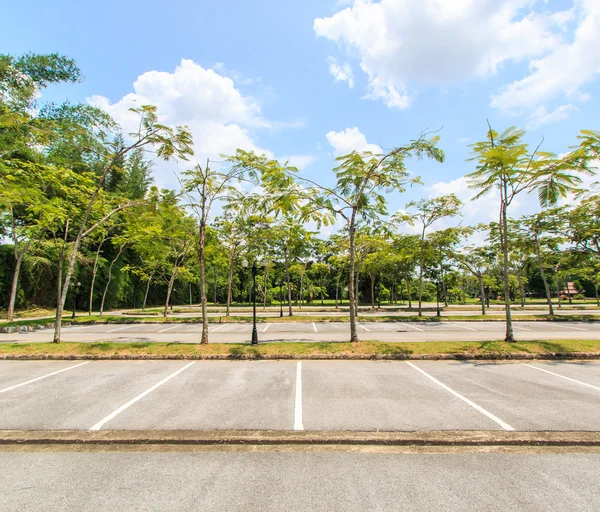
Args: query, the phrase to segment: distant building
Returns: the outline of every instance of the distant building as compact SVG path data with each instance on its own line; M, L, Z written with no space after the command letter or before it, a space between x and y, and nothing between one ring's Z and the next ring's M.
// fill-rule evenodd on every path
M565 289L561 290L560 291L561 298L567 299L569 295L572 297L580 293L580 291L575 287L574 282L567 282L566 285L567 285Z

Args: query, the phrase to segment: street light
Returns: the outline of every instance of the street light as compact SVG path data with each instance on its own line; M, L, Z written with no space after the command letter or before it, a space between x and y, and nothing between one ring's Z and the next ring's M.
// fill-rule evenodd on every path
M77 282L75 286L74 285L73 302L72 319L75 319L76 316L75 307L76 309L77 295L78 290L81 285L81 282Z
M253 313L253 325L251 343L252 345L258 344L258 339L256 323L256 277L258 270L256 261L254 261L251 268L253 280L252 291ZM263 268L267 265L265 260L261 260L259 263L260 267ZM242 263L243 268L248 268L248 261L244 259Z

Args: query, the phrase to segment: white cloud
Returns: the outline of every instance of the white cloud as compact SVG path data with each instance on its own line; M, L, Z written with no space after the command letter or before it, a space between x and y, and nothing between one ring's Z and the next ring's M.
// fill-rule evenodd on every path
M354 84L354 77L353 72L349 64L345 63L342 65L338 64L334 57L328 56L329 70L333 77L335 82L342 81L347 81L349 88L353 88Z
M596 0L574 0L574 8L552 11L547 3L534 0L446 0L380 0L355 0L351 6L343 8L331 16L313 20L315 33L336 43L349 54L355 56L368 79L367 98L380 99L389 107L408 108L415 95L414 89L421 84L441 85L484 77L495 73L508 63L528 63L531 71L528 76L509 85L491 100L495 107L510 110L526 108L532 110L556 96L565 96L571 99L585 100L586 96L579 88L593 79L600 70L600 2ZM571 34L572 24L578 24L575 33Z
M366 139L365 135L361 133L357 127L352 127L339 132L331 131L326 134L327 141L333 148L333 153L335 157L348 154L354 151L370 151L377 154L382 152L381 147L375 144L369 144Z
M464 203L461 211L464 221L464 225L473 225L479 223L487 223L498 220L499 198L499 194L495 191L491 191L473 202L472 198L476 195L476 191L468 187L468 182L465 177L461 177L449 182L440 182L433 184L430 188L432 195L436 197L441 195L454 194Z
M269 121L262 117L260 107L254 98L242 95L232 79L221 75L213 69L205 69L191 60L183 59L173 72L149 71L139 76L133 85L133 91L112 104L107 97L97 96L89 97L88 102L105 110L121 125L125 133L135 131L138 117L130 112L129 108L149 104L157 106L160 123L171 125L187 125L193 134L195 155L190 162L180 164L186 168L197 162L205 163L207 157L219 160L221 154L234 154L237 148L252 150L272 156L270 152L258 146L253 131L259 128L272 128L278 125ZM159 184L173 187L177 186L175 179L172 175L173 167L160 165L157 170L157 180Z
M545 106L541 105L533 111L529 118L527 126L528 129L536 129L544 125L556 122L569 117L571 113L578 110L573 104L567 104L558 107L551 112L547 112Z
M492 97L492 105L505 110L517 112L524 109L532 109L557 97L565 97L582 101L588 100L590 95L581 91L582 87L595 79L600 72L600 2L596 0L576 0L580 20L571 41L563 41L542 57L531 61L529 75L508 85L501 93Z
M280 158L279 161L283 163L287 161L289 165L296 167L300 170L304 169L316 161L317 158L313 155L291 155L285 156Z

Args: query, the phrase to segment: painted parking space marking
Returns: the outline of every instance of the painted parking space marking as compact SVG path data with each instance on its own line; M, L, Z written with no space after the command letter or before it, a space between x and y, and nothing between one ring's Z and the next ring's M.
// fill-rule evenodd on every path
M369 329L360 323L357 323L357 325L366 331L369 331L370 333L370 329Z
M413 326L409 324L404 323L400 323L400 325L414 329L421 332L424 332L424 329L418 328L420 327Z
M513 329L528 331L531 331L532 329L527 328L520 326L514 325L513 323Z
M218 330L223 328L227 326L229 324L223 324L215 328L211 331L208 332L216 332Z
M106 333L111 333L120 331L124 330L139 327L135 324L133 325L131 325L106 331Z
M302 363L298 361L296 371L295 401L294 414L294 423L293 430L304 430L303 423L302 398Z
M112 419L135 403L185 370L196 363L192 361L165 378L134 398L117 409L94 425L89 430L93 431L100 430L103 426L105 424Z
M266 332L268 330L271 325L271 323L268 323L262 331L262 332Z
M89 361L81 363L76 365L53 372L25 382L0 390L0 394L35 382L67 371L84 365L89 364Z
M562 325L559 327L563 328L575 330L581 331L585 331L587 330L579 327L575 327L571 326Z
M312 322L312 325L314 332L318 332L317 329L317 328L314 322Z
M572 382L600 391L600 387L589 384L560 374L543 369L527 363L522 363L523 365L528 367L548 374L553 375Z
M70 332L76 330L86 329L91 328L98 327L98 325L87 325L83 326L67 327L62 330L65 332Z
M180 324L182 325L177 325L163 329L158 331L158 333L161 333L169 331L177 328L185 324Z
M435 378L414 364L408 361L404 362L413 368L444 389L453 395L472 407L476 410L495 422L505 430L512 431L515 429L488 411L452 389Z
M477 329L472 328L449 322L445 322L449 325L452 325L456 327L471 331L477 331Z

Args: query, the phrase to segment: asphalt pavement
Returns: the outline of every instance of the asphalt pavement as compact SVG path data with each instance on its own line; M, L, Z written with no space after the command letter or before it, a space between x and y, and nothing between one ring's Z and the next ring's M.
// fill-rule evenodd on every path
M366 361L79 361L0 361L0 429L165 430L251 429L292 430L423 431L451 430L556 431L563 430L600 431L600 362L551 362L509 363Z
M112 511L133 510L156 511L312 511L411 511L420 510L443 511L487 511L510 510L527 512L556 511L596 511L600 509L600 497L596 483L600 466L600 454L492 454L470 453L448 454L324 453L225 453L216 451L199 453L0 453L2 500L0 510L13 512L58 510L87 511Z
M392 342L447 341L490 341L503 339L505 330L504 322L445 322L358 322L358 330L360 339ZM139 323L135 324L105 324L64 327L62 333L62 341L85 342L111 341L118 342L167 342L198 343L202 327L200 323ZM294 341L298 342L345 341L349 340L349 322L264 322L257 325L259 341L266 342ZM600 323L588 322L523 322L514 322L514 333L519 340L600 339ZM251 339L252 323L215 323L209 325L210 341L217 343L244 343ZM17 333L0 333L0 342L52 342L52 329Z

